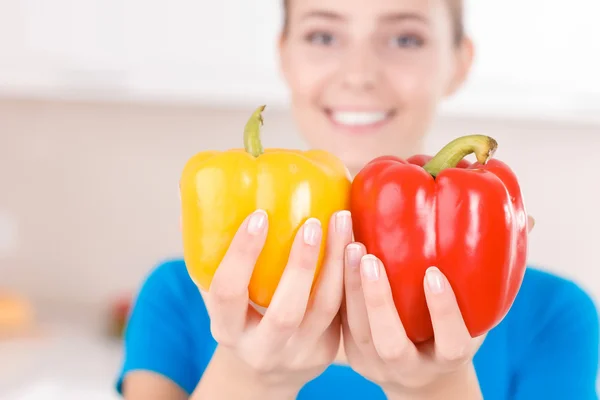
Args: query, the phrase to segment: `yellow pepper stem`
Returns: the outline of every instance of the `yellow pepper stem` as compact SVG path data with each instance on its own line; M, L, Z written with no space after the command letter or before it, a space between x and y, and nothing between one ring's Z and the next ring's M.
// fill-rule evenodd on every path
M256 109L254 113L252 114L245 127L244 134L244 145L246 152L250 153L252 156L257 157L261 155L264 151L260 138L260 129L264 122L263 121L262 113L266 107L264 104Z

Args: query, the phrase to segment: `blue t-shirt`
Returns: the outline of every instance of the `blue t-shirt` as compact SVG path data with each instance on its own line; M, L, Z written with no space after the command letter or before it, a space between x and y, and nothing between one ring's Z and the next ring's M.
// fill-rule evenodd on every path
M597 399L596 384L599 353L599 330L598 313L591 298L574 283L529 267L515 303L505 319L490 332L473 360L485 400L531 400L536 399L585 400ZM117 382L117 391L121 391L122 380L127 373L134 370L146 370L161 374L173 381L189 394L193 393L217 345L211 335L208 315L200 293L188 275L183 260L174 260L162 264L149 275L138 294L125 334L125 356L122 370ZM318 377L304 386L297 399L386 399L378 386L354 372L350 367L333 364Z

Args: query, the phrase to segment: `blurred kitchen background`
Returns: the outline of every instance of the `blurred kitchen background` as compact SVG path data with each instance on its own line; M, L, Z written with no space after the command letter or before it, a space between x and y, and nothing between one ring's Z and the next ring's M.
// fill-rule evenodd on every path
M120 364L121 349L118 334L128 301L150 269L163 260L181 255L177 185L183 163L200 150L239 147L244 121L256 106L266 102L264 141L267 146L306 147L295 134L276 60L276 39L281 20L280 1L102 0L0 0L0 337L0 398L9 400L52 399L116 399L112 386ZM444 106L427 145L432 153L455 136L484 132L500 141L498 156L509 163L520 177L529 213L538 221L531 236L530 263L575 280L600 301L600 264L598 257L600 214L600 30L598 1L467 0L467 26L478 47L474 72L466 88Z

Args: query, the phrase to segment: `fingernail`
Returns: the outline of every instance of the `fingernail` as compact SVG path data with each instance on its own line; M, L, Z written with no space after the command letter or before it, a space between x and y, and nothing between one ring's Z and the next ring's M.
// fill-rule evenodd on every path
M256 210L251 216L249 220L247 229L250 234L255 235L260 233L264 228L266 224L267 219L267 215L265 211L261 210Z
M347 267L354 269L359 268L361 259L362 247L356 243L352 243L347 246L346 251L346 259Z
M303 239L305 243L311 246L315 246L320 244L322 231L321 224L319 220L315 218L310 218L305 222L303 232Z
M351 215L349 211L345 210L341 211L340 211L336 214L335 227L337 233L346 233L350 230L351 222Z
M361 261L361 271L363 275L367 280L374 281L378 280L380 275L379 267L379 263L378 259L374 256L370 255L365 255Z
M434 267L430 267L426 273L426 278L428 286L432 293L438 294L443 292L445 284L444 283L444 278L438 268Z

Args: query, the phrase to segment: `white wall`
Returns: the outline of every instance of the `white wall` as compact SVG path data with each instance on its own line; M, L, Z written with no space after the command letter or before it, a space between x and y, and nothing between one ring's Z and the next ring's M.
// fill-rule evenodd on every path
M278 73L276 46L281 23L281 0L254 2L240 0L210 1L171 0L168 7L160 0L13 0L0 2L0 92L55 97L138 99L191 99L209 104L236 104L248 107L267 99L272 106L289 102L286 89ZM600 26L597 22L600 1L572 0L567 5L561 0L505 0L501 2L489 0L465 0L467 29L477 44L477 57L469 83L443 110L457 115L522 115L555 119L600 121L600 81L597 74L600 68Z
M177 184L182 165L194 152L209 148L222 149L239 145L243 126L251 110L221 110L187 106L130 105L5 101L0 103L0 178L2 193L0 201L0 244L0 286L13 286L36 298L56 301L103 304L116 294L136 287L145 273L159 261L180 254ZM498 157L510 163L519 175L529 211L538 222L531 236L531 262L578 280L600 300L600 267L597 257L600 220L600 180L598 176L597 150L600 146L599 127L536 122L515 122L468 119L445 119L438 122L430 139L429 147L433 152L450 139L463 134L488 133L500 142ZM286 112L266 111L265 136L266 146L303 147Z

